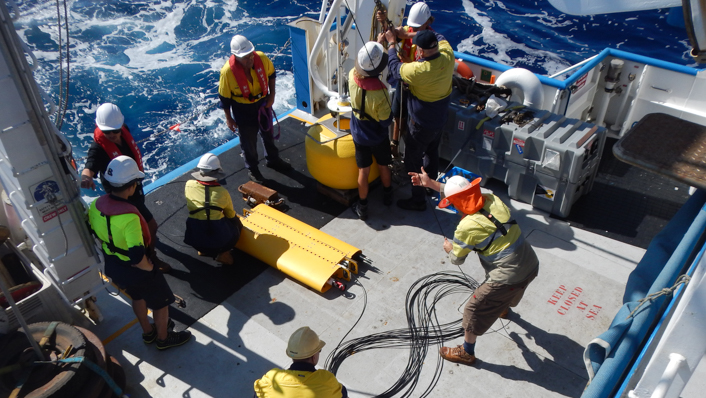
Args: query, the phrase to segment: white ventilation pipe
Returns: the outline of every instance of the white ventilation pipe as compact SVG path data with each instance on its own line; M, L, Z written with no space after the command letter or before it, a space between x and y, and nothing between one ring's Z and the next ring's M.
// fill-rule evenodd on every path
M543 104L543 97L544 93L542 85L538 77L533 73L528 70L521 68L513 68L502 73L495 82L496 86L504 86L512 90L512 94L513 100L519 102L518 98L522 100L523 105L536 108L541 108Z

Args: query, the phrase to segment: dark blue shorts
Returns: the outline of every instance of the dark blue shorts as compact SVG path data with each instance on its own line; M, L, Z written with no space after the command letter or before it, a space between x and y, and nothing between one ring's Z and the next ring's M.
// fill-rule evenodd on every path
M360 145L354 142L356 163L359 169L369 167L373 164L373 155L379 166L390 166L392 159L391 150L389 141L386 139L379 144L374 146L368 146Z
M174 302L175 298L162 272L155 267L150 271L145 271L131 266L130 262L121 260L116 256L110 255L104 253L106 274L119 288L123 290L134 300L145 300L149 309L158 310Z

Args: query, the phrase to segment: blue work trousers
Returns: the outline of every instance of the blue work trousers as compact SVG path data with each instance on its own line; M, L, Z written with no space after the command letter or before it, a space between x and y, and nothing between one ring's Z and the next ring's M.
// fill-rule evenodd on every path
M439 146L442 133L442 129L432 128L425 128L415 122L409 117L408 127L409 127L408 133L405 137L405 143L404 160L406 171L411 172L420 173L422 166L432 179L436 179L439 168ZM424 187L418 186L412 186L412 200L415 202L425 202L425 191Z
M260 131L258 119L258 113L260 106L264 106L265 98L255 103L251 104L234 103L231 107L233 117L238 127L240 138L242 154L246 169L257 169L258 165L257 139L258 133L263 144L265 157L267 161L276 161L279 157L279 153L278 149L275 145L274 139L271 133Z

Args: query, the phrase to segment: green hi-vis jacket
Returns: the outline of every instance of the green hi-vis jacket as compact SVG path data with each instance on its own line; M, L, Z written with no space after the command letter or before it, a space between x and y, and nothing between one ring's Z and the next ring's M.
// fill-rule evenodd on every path
M140 221L139 215L132 213L123 214L110 216L110 227L114 246L127 252L131 247L144 246L143 232ZM109 255L114 255L124 261L130 261L129 256L112 251L107 244L110 240L107 227L107 220L97 208L96 205L98 201L92 202L88 212L89 220L91 227L97 236L102 242L102 248L105 253Z

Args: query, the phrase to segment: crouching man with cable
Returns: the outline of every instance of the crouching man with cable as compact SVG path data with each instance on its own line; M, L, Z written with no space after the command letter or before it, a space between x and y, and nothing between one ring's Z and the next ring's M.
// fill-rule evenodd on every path
M143 331L142 338L147 345L156 342L157 349L164 350L184 344L190 340L192 334L188 331L173 332L168 330L173 328L174 324L169 318L169 305L174 302L175 298L163 274L148 258L146 254L152 238L148 224L140 212L128 199L138 188L138 184L145 176L133 159L127 156L122 155L112 159L105 170L106 190L110 193L100 197L91 203L88 214L90 225L95 234L102 242L101 246L105 261L105 274L131 297L133 310ZM148 316L148 308L152 309L155 324L150 324Z
M453 264L461 265L471 251L477 252L481 263L486 273L486 279L475 291L465 306L463 315L464 343L453 348L445 347L440 348L440 356L449 361L469 365L475 362L475 345L477 337L484 334L499 317L506 318L510 307L518 306L527 287L538 274L539 261L533 249L525 240L517 223L512 219L510 209L494 194L481 194L479 178L471 182L460 176L453 176L444 184L431 179L422 168L420 173L409 172L413 185L430 188L443 193L445 197L439 202L439 207L444 208L453 205L463 216L455 231L453 243L445 239L443 246Z
M336 378L334 374L326 370L316 368L320 354L325 342L320 340L317 334L306 326L295 331L290 337L286 352L287 356L293 359L293 363L287 370L276 368L269 371L260 379L256 380L254 384L255 398L348 398L347 390Z

